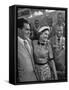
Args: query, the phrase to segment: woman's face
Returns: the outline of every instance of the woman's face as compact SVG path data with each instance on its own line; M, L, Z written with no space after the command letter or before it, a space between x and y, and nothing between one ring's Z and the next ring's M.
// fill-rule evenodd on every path
M46 41L47 40L49 35L49 31L47 31L49 30L45 31L40 35L40 39L44 41Z

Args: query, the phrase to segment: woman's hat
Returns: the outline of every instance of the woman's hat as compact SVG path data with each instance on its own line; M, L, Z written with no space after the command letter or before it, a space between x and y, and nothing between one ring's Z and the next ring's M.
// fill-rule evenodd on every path
M50 32L50 27L48 26L44 26L40 28L38 32L40 32L38 33L42 32L46 30L49 30Z

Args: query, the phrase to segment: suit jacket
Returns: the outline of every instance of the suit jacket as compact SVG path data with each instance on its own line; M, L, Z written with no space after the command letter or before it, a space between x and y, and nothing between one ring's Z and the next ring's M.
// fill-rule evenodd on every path
M65 38L63 37L62 36L58 45L57 37L55 36L53 36L50 40L52 46L54 58L55 58L56 69L59 71L65 71Z
M18 38L18 80L19 82L30 81L36 81L37 80L34 72L34 64L33 57L32 52L33 54L32 50L32 46L30 42L31 52L29 52L29 50L27 46L26 45L25 43L24 45L24 40L19 37Z

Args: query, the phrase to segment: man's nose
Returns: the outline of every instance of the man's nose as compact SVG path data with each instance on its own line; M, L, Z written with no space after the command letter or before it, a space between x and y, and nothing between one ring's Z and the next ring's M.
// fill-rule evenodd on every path
M31 33L29 30L27 33Z
M62 32L57 32L60 34Z

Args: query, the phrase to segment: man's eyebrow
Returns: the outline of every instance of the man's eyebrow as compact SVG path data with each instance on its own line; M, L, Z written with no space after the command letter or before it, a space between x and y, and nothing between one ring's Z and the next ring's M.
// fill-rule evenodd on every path
M27 28L25 28L28 30L31 30Z

